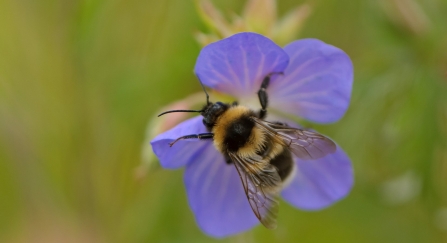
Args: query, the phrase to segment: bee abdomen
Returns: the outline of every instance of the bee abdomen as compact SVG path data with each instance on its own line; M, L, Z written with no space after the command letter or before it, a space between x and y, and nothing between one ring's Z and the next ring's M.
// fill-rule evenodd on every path
M280 177L283 182L290 176L293 169L293 165L294 161L291 153L288 149L284 149L284 150L270 161L270 164L274 165L277 169Z
M227 132L224 141L227 151L234 152L245 145L250 139L251 134L255 123L247 116L242 116L229 124L227 128Z

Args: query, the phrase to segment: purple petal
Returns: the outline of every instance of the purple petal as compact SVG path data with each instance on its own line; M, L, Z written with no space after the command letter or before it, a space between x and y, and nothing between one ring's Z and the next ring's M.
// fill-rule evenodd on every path
M181 140L171 147L168 144L181 136L208 132L202 122L203 116L197 116L181 123L175 127L159 135L151 141L152 148L157 157L164 168L173 169L184 166L194 160L198 151L207 145L211 141L198 141L197 139Z
M282 48L278 46L269 39L261 35L253 33L240 33L208 45L200 53L196 63L194 71L203 83L203 84L219 91L233 95L237 97L242 97L248 95L255 95L259 88L264 77L269 74L275 72L283 72L288 64L289 58Z
M322 123L330 123L339 120L345 113L349 105L353 80L353 67L349 56L341 50L316 39L303 39L289 44L284 49L290 57L290 64L286 69L284 75L270 85L268 89L271 107L281 110L285 112L294 114L312 121Z
M317 210L328 206L345 197L351 190L353 183L353 169L349 158L340 147L337 147L337 151L322 158L314 160L307 160L295 159L297 166L296 174L289 185L281 192L284 199L293 205L302 209L309 210Z
M195 215L200 228L206 233L214 237L223 237L247 230L260 223L250 207L239 176L234 165L225 163L223 155L214 148L213 143L208 143L205 147L201 148L199 153L194 158L195 162L188 164L185 172L184 179L188 197L189 204Z

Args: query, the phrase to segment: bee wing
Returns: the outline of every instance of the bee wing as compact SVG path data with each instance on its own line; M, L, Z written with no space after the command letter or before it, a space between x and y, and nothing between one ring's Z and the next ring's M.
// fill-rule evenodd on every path
M253 158L243 159L238 156L239 155L229 153L229 155L235 165L241 179L249 203L255 215L266 228L272 229L276 228L276 219L278 212L278 208L279 204L276 198L278 197L278 187L280 186L281 180L277 171L276 167L268 163L262 163L262 161L257 162L253 161Z
M315 132L296 128L293 128L286 125L269 122L256 118L253 119L259 126L262 129L270 135L277 138L279 142L283 143L283 145L289 148L291 152L299 158L306 160L318 159L336 151L336 145L333 141L326 137L322 135Z

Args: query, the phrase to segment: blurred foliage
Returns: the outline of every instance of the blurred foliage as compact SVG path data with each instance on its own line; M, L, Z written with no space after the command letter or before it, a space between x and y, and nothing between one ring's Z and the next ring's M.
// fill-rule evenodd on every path
M279 0L277 8L281 16L299 4L311 4L312 12L298 37L314 37L341 48L351 56L355 67L355 80L351 106L346 116L339 122L328 126L312 125L338 142L351 157L355 168L356 185L348 197L330 208L316 212L302 212L282 202L278 230L271 231L260 227L246 233L219 241L208 238L198 228L188 207L182 180L182 170L169 171L159 168L149 172L144 179L136 180L135 170L139 164L146 126L158 108L201 89L191 71L200 48L194 39L193 32L207 30L200 21L193 1L177 0L156 1L124 0L96 1L74 0L62 1L0 0L0 242L302 242L447 242L447 101L447 2L442 0L367 0L361 1L333 0L303 1ZM244 2L215 0L214 4L224 12L241 12Z
M295 39L311 12L311 8L309 4L304 4L296 6L287 12L285 16L277 17L277 4L276 0L247 0L240 15L233 12L229 13L227 17L217 8L213 4L210 0L196 0L197 4L198 13L202 20L209 29L209 33L196 32L195 36L198 42L203 46L216 41L230 36L240 32L255 32L269 38L282 47Z

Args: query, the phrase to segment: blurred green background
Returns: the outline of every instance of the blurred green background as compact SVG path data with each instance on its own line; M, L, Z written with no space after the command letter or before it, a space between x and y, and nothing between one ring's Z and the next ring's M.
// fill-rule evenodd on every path
M147 123L155 117L154 112L166 104L201 90L192 72L200 47L192 37L195 30L207 31L198 16L194 2L189 0L89 0L0 0L0 242L308 242L447 242L447 0L368 0L360 1L336 0L302 1L278 0L279 15L299 4L310 3L312 12L298 37L314 37L341 48L351 56L355 67L355 79L351 106L345 117L337 124L313 126L339 143L350 156L354 165L356 182L352 192L348 197L331 207L317 212L302 212L283 202L281 206L278 229L272 231L259 227L246 233L221 240L210 239L200 231L188 206L182 178L182 170L171 171L160 168L149 170L144 178L136 178L136 169L140 164ZM225 13L240 13L245 2L234 0L214 0L214 4Z

